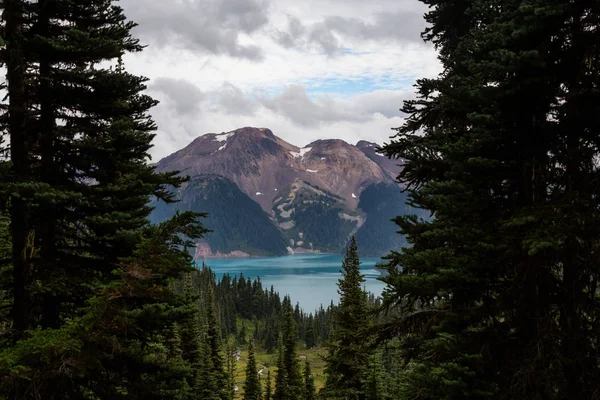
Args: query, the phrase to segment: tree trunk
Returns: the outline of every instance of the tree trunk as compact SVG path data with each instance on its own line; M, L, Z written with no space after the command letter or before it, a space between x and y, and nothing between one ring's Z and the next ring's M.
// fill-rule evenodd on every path
M41 50L39 57L40 88L39 92L40 110L40 137L42 169L41 174L43 181L52 187L56 187L56 178L60 172L56 171L54 159L55 155L54 145L55 141L55 114L52 99L52 75L51 62L48 50ZM56 278L57 259L55 234L56 228L56 218L57 213L56 206L51 203L42 204L43 216L41 223L40 236L41 241L40 247L44 278L50 282ZM46 328L58 328L60 324L60 293L51 293L44 296L42 322L42 326ZM50 37L50 7L52 2L47 0L39 0L39 33L45 37Z
M10 138L12 169L13 180L17 185L28 181L29 165L26 132L27 104L25 90L25 72L26 62L22 46L24 5L22 0L5 0L4 18L5 22L7 85L9 99L8 112L8 127ZM28 211L27 201L13 191L10 210L13 257L13 305L12 309L13 327L18 333L22 333L29 328L30 323L29 308L30 296L28 286L31 278L30 249L34 234L29 230L27 217Z

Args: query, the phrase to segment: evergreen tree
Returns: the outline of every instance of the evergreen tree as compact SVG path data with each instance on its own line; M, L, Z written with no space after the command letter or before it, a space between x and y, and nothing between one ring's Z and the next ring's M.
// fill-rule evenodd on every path
M194 370L198 370L202 362L202 328L200 312L196 298L194 291L191 273L187 273L184 279L184 292L188 299L187 318L182 323L179 335L181 338L181 351L183 359L188 362Z
M167 333L166 341L166 345L168 350L168 357L172 359L183 359L182 341L180 332L181 330L178 324L174 323L171 327Z
M311 349L317 345L316 339L316 335L314 327L314 320L312 314L308 317L307 323L305 341L307 349Z
M208 335L204 335L201 348L201 361L195 372L196 378L193 389L194 394L198 396L199 399L208 400L222 400L221 392L226 388L219 386L218 376L215 373L216 367L215 369L214 361L211 355L211 349Z
M134 25L126 20L121 9L108 0L69 1L65 0L2 0L2 49L0 63L6 65L8 106L0 108L2 132L10 137L10 167L0 175L0 193L8 198L12 255L10 289L10 322L11 339L0 352L0 396L13 399L28 398L153 398L170 397L183 385L187 373L180 363L168 363L167 347L163 342L166 332L178 318L177 308L186 302L171 290L171 282L189 270L189 256L181 251L190 238L199 238L205 231L196 221L198 214L184 213L154 228L148 222L150 196L170 202L173 198L166 186L184 182L173 173L159 175L147 162L155 125L146 112L157 103L143 93L146 79L128 74L118 60L126 53L142 51L142 46L129 34Z
M246 345L247 343L247 333L245 324L242 321L242 326L236 337L236 344L242 346Z
M284 354L284 346L282 337L280 334L278 342L278 354L276 363L275 386L273 397L274 400L287 400L288 390L288 382L287 371L285 367Z
M383 306L395 314L395 319L380 329L383 337L399 336L407 367L401 377L401 398L439 399L542 399L593 398L600 375L595 334L599 312L597 284L600 277L596 248L598 241L598 185L590 184L598 178L598 125L599 39L597 2L477 0L471 2L427 0L431 9L426 17L431 26L423 36L439 48L443 72L436 78L417 81L419 99L405 103L406 123L384 150L388 156L403 160L404 167L398 179L409 189L411 205L431 212L432 219L426 221L410 215L396 220L411 247L389 254Z
M267 373L265 389L264 397L263 400L270 400L273 398L272 391L272 386L270 370L268 370Z
M385 371L383 364L383 350L379 349L370 356L366 374L364 378L364 382L365 400L375 400L392 399L395 397L389 396L389 390L392 385L393 377Z
M255 358L255 354L254 341L250 340L248 352L248 360L246 368L246 378L244 384L244 393L243 400L261 400L261 387Z
M275 312L268 316L265 323L265 327L263 345L264 349L269 353L273 351L278 348L279 328L278 317Z
M222 354L220 334L221 330L217 320L214 299L214 291L212 285L209 285L206 297L206 311L207 315L206 336L207 343L210 360L211 374L217 385L217 390L216 392L220 398L227 398L225 391L227 380L227 376L224 369L225 366Z
M365 370L368 360L368 352L364 344L363 331L370 324L368 311L367 294L361 287L365 280L360 271L360 265L356 240L352 238L342 265L342 277L339 281L340 304L334 315L335 329L331 335L327 345L328 352L324 359L326 363L325 369L326 379L323 395L327 399L343 399L347 400L364 399L363 381Z
M286 378L284 391L286 399L292 400L300 397L303 391L303 387L302 376L297 358L296 348L298 339L295 321L294 320L294 313L290 299L287 295L283 302L282 342L283 350L283 366Z
M304 377L305 397L304 395L305 400L315 400L317 396L316 387L315 388L314 378L312 375L309 361L307 358L305 365L304 373Z
M225 390L226 394L225 398L228 400L233 400L235 396L235 389L236 367L236 353L237 351L230 341L229 341L226 347L226 371L227 377Z

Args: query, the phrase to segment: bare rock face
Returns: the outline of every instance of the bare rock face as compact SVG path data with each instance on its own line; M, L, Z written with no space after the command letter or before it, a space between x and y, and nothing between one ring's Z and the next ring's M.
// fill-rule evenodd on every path
M160 161L157 167L157 172L162 172L178 170L183 175L189 175L214 174L224 176L234 181L240 189L261 205L265 210L269 210L273 199L277 193L276 188L291 183L296 175L294 167L296 161L292 154L300 149L278 138L269 129L243 128L232 132L217 134L208 134L199 137L186 147Z
M215 258L247 258L251 255L242 251L233 251L229 253L213 252L209 244L205 242L201 242L196 244L194 258L200 260Z
M302 168L311 175L304 180L315 186L320 187L334 194L343 198L348 206L353 210L358 204L358 200L362 191L372 184L392 180L388 175L377 163L370 159L359 149L341 140L319 140L308 145L310 149L302 163Z
M372 184L384 182L393 183L399 169L395 166L396 162L375 154L376 145L366 142L360 142L356 147L341 140L319 140L310 144L304 148L299 148L274 135L269 129L248 127L225 133L212 133L200 136L185 148L161 160L157 166L157 172L179 171L183 175L194 175L213 174L224 176L235 182L241 190L254 200L269 214L274 215L273 207L280 195L298 180L305 182L341 198L349 209L356 209L362 191Z

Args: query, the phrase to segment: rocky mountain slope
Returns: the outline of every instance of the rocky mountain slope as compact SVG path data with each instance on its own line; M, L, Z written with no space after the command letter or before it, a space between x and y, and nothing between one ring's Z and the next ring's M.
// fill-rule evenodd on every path
M284 242L288 252L337 252L344 248L351 234L368 238L369 234L363 227L378 230L381 224L387 224L393 229L393 223L374 214L370 215L358 206L360 202L366 203L361 197L366 190L375 186L387 188L388 192L401 193L394 179L400 170L396 162L376 153L377 144L361 141L355 146L340 140L318 140L301 149L274 135L269 129L247 127L226 133L211 133L198 137L190 145L158 162L156 167L158 172L177 171L193 178L189 185L179 190L178 196L184 201L172 206L158 205L152 217L156 223L177 209L187 209L210 212L207 225L216 232L208 235L207 242L200 245L200 257L228 254L239 255L240 251L250 255L280 254ZM234 203L250 214L248 221L253 220L257 224L236 225L233 220L222 217L220 208L225 209ZM242 243L240 239L255 234L258 225L276 245L268 245L260 240L256 244ZM382 210L378 204L371 204L375 201L371 195L368 200L370 210ZM266 217L281 239L276 240L272 230L263 224ZM235 202L219 204L219 198L235 196ZM248 201L257 203L262 209L263 214L248 205ZM373 249L370 255L380 255L389 250ZM216 181L214 177L223 177L224 181ZM376 228L371 220L379 221ZM232 226L237 226L236 231L231 233ZM230 232L225 235L219 232Z
M298 179L342 197L346 204L353 209L357 206L360 193L370 185L374 183L384 182L393 183L393 175L388 172L389 159L377 156L369 157L367 152L357 146L353 146L341 140L319 140L303 148L299 148L277 137L268 128L246 128L226 133L217 134L211 133L199 137L183 149L161 160L157 165L157 171L162 172L178 170L184 175L214 174L227 177L236 183L240 189L260 204L266 212L271 213L273 202L279 195L278 191L292 184Z

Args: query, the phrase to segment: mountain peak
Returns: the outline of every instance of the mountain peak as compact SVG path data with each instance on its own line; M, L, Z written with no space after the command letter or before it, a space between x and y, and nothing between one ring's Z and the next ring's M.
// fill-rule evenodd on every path
M236 183L240 189L261 205L266 212L273 213L273 202L282 191L294 184L298 179L337 195L351 208L356 208L360 193L371 184L380 182L393 183L393 179L387 167L380 164L383 158L372 154L368 150L372 147L359 148L339 139L323 139L315 141L302 148L293 145L278 137L269 128L244 127L233 131L218 133L210 133L200 136L185 148L160 161L157 166L157 171L164 172L179 170L184 175L193 176L211 174L227 177Z
M400 191L394 180L397 160L391 160L376 152L377 144L361 140L356 146L339 139L320 139L302 147L295 146L278 137L268 128L246 127L227 132L209 133L196 138L190 145L162 160L155 166L158 172L179 171L194 178L177 190L182 203L173 207L208 212L215 229L224 232L208 242L211 247L207 251L212 254L241 250L254 255L266 250L275 254L288 252L339 251L353 234L371 236L375 232L381 232L380 226L385 225L394 233L396 227L388 221L398 213L381 214L383 201L399 207L404 203L399 197ZM274 240L277 248L268 250L264 245ZM252 240L242 239L252 234ZM243 232L242 237L234 235Z
M364 148L371 148L376 149L380 146L377 143L371 142L364 140L360 140L356 145L356 147L363 149Z

